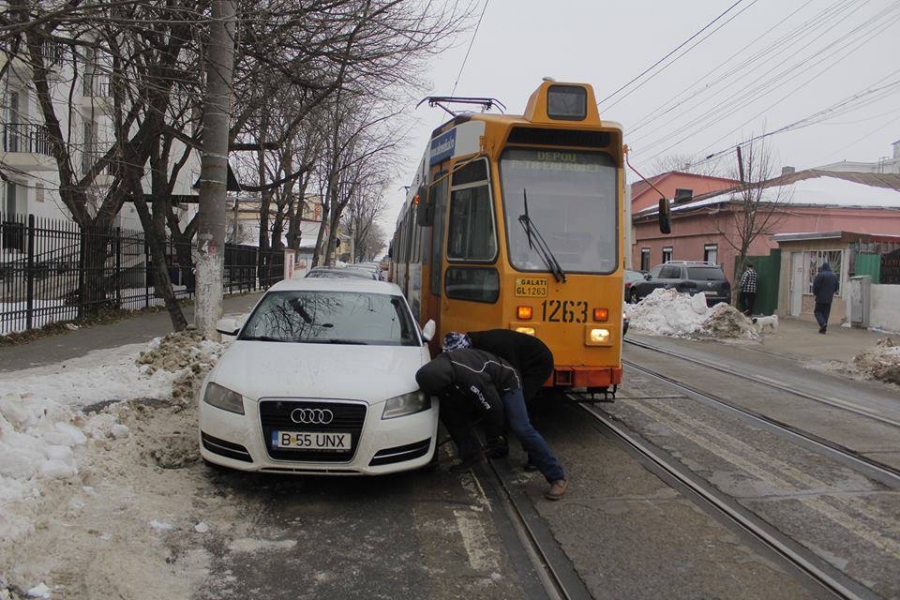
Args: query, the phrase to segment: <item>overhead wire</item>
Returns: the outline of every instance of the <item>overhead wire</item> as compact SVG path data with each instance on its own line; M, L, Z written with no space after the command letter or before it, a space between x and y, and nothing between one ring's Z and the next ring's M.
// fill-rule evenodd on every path
M739 64L734 66L714 80L704 83L707 78L726 66L734 59L743 55L751 47L773 31L775 27L762 34L744 46L692 83L685 87L677 94L666 102L658 106L628 130L633 133L641 129L650 123L666 115L697 96L701 92L706 91L714 87L731 76L740 72L743 67L756 61L782 43L785 39L804 28L809 26L811 21L807 21L789 32L759 52L746 58ZM786 22L815 0L808 0L807 2L783 19L782 22ZM840 0L837 4L845 3L849 0Z
M850 39L847 43L840 46L833 52L822 56L811 65L808 70L826 62L824 68L814 73L781 97L712 142L700 150L701 154L780 104L858 50L869 40ZM797 67L783 71L768 81L764 81L752 90L754 94L718 106L712 112L708 112L700 119L702 126L706 128L719 123L731 116L737 111L743 109L773 93L794 80L788 78ZM664 137L646 146L648 148L655 147L660 144L671 141L671 135L682 135L679 139L656 153L663 154L688 137L692 132L688 130L689 124L672 134ZM894 19L881 24L875 35L879 34L900 20L900 15ZM854 44L856 45L838 59L830 60L835 54ZM805 65L809 58L801 61L800 65ZM698 122L697 118L692 124Z
M645 79L619 98L614 102L603 109L608 110L615 106L648 83L655 77L660 74L682 57L709 38L753 6L759 0L754 0L750 3L706 35L684 50L667 64L662 67L651 76Z
M772 93L781 87L796 80L790 77L798 70L807 73L822 63L843 52L844 55L829 63L822 69L796 87L787 95L765 109L770 109L818 77L893 25L900 16L885 21L884 17L899 6L894 5L854 28L839 42L833 42L809 56L804 57L773 74L769 73L750 82L751 88L738 97L732 96L713 107L704 109L702 115L686 122L681 122L677 119L670 119L668 123L674 123L677 127L676 131L661 132L656 140L647 144L643 149L656 147L663 143L673 141L673 136L682 136L664 149L654 153L655 157L667 151L685 139L700 127L707 128L720 122L737 111L746 107ZM645 163L652 158L645 156L640 161ZM645 140L647 135L637 137ZM802 48L807 48L811 45L807 43ZM639 146L632 141L633 148ZM721 95L721 91L713 96Z
M763 63L743 74L742 79L736 81L705 98L698 98L694 106L684 112L696 109L701 114L690 121L678 120L680 129L675 134L706 121L706 126L713 117L723 114L732 114L735 103L742 107L773 91L772 84L803 67L811 57L805 57L798 62L788 63L774 73L768 63ZM793 42L783 49L783 51L792 51L792 56L800 56L800 52L808 48L823 35L840 23L835 23L823 32L817 31L821 26L828 25L828 21L822 21L814 27L809 28L804 35L793 38ZM729 88L741 85L740 95L731 94L711 108L702 108L730 91ZM814 38L798 48L791 50L795 44L803 42L806 37ZM748 77L759 70L763 73L748 82ZM638 137L636 141L652 136L653 132ZM836 13L830 16L831 20L841 17L841 13ZM756 55L760 60L766 56L766 52L761 52ZM775 62L777 55L768 58L769 62ZM733 74L740 74L738 70L734 70ZM666 133L666 138L674 134Z
M454 94L465 67L481 24L483 17L491 0L485 0L485 2L480 15L462 63L451 91L451 96Z
M609 95L602 99L597 103L598 107L608 100L614 97L647 74L673 54L683 47L730 12L734 8L745 0L738 0L723 12L694 34L641 73Z

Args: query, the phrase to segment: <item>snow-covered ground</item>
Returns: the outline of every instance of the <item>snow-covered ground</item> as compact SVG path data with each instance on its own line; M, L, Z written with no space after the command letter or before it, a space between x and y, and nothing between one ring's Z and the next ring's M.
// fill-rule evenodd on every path
M210 557L204 547L203 536L228 530L238 540L241 506L209 483L197 450L195 389L226 346L202 340L195 331L171 334L154 342L100 351L50 367L0 373L0 600L24 598L187 598L208 572ZM726 304L707 309L702 297L691 298L661 289L627 310L632 330L654 334L758 342L759 335L751 321ZM857 365L873 376L900 384L900 348L882 341Z

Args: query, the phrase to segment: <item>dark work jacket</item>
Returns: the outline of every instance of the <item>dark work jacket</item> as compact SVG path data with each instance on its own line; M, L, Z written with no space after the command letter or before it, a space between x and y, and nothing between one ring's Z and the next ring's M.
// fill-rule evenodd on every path
M813 283L813 293L816 299L816 303L823 304L831 304L834 296L838 290L839 284L837 277L826 262L822 266Z
M554 366L554 358L550 349L537 337L507 329L495 329L467 333L472 343L473 348L489 352L504 359L517 370L522 379L523 394L526 400L530 400L539 392L542 385L552 374Z
M482 417L488 432L502 431L504 414L500 397L510 391L520 389L521 385L517 372L509 363L491 353L469 348L463 348L444 352L417 371L416 379L422 391L430 395L441 396L445 401L470 403Z

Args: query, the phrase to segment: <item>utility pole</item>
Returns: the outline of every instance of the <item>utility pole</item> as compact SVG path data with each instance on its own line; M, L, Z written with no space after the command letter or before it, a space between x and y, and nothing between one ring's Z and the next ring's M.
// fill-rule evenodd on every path
M195 323L198 329L207 339L218 340L219 336L215 328L222 311L226 217L226 203L229 133L231 112L236 8L233 0L213 0L212 5L212 16L207 47L206 74L206 89L204 103L199 206L198 247L195 256L196 272L196 290Z

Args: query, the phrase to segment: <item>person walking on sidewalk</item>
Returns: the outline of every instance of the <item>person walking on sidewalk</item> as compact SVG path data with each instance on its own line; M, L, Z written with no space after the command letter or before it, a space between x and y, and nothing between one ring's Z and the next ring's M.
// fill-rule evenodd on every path
M833 298L839 287L839 282L837 277L831 268L828 262L824 262L820 268L818 273L813 282L813 293L815 297L815 307L814 314L819 326L819 334L825 334L826 332Z
M565 471L542 436L531 426L523 396L519 374L508 362L488 352L467 348L452 349L453 343L445 339L444 350L440 355L419 369L415 377L422 391L442 398L441 417L457 445L460 456L460 465L470 466L484 458L470 427L462 427L459 414L473 404L490 414L490 430L486 432L489 437L498 435L496 418L500 413L494 408L499 398L508 427L520 441L528 454L529 460L536 465L550 486L544 495L551 500L559 500L565 495L568 486ZM445 404L448 411L445 415Z
M739 283L739 302L744 308L743 314L751 316L753 312L757 290L757 274L752 263L748 263Z

